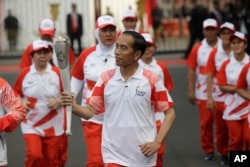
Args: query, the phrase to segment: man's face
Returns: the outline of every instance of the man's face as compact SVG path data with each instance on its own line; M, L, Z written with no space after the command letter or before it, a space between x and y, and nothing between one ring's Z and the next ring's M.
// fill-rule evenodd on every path
M133 36L127 35L122 34L118 39L116 43L115 53L116 63L117 66L127 67L129 66L139 59L140 55L140 52L138 51L135 52L132 46L134 42Z
M203 33L205 38L206 38L207 41L215 40L217 38L218 32L218 28L210 27L206 27L208 28L203 29Z

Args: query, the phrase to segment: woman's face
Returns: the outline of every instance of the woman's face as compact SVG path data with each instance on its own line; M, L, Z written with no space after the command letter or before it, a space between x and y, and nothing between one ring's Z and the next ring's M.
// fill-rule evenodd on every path
M35 52L34 52L33 56L33 60L35 64L36 67L46 67L47 63L51 60L52 54L52 49L44 49L46 48L39 50Z
M244 41L240 39L235 37L235 38L232 39L231 44L231 48L235 55L242 55L244 54L247 47L246 41L245 43Z
M147 44L147 47L144 54L143 53L142 59L152 59L153 55L154 55L156 50L156 46L151 44Z
M116 27L112 26L107 26L101 29L99 29L99 35L101 42L105 45L110 46L114 44L116 39Z
M233 31L230 30L226 28L225 28L221 30L219 36L220 34L220 37L223 43L226 44L230 44L230 38L233 34Z

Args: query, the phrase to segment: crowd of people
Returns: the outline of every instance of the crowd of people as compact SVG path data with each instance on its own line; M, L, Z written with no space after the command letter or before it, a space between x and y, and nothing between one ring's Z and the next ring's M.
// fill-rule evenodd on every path
M83 135L87 151L87 159L86 166L90 167L103 166L155 166L162 167L164 162L163 157L165 150L165 140L175 120L174 102L172 100L170 93L173 88L173 82L166 66L154 58L157 46L150 33L140 32L135 28L138 18L133 10L129 9L123 12L122 22L125 30L118 32L114 18L109 15L101 15L96 21L96 28L94 34L97 44L88 48L82 49L77 59L71 44L68 55L71 75L71 87L72 93L64 92L57 56L54 46L55 41L54 36L56 29L55 22L49 18L42 19L38 24L39 38L29 44L25 50L19 63L21 69L13 87L13 92L20 106L14 113L21 111L23 117L19 116L12 129L3 129L2 131L11 131L21 124L21 130L24 137L26 150L24 163L26 167L38 166L65 167L67 160L68 139L65 133L67 120L65 107L72 104L72 112L81 118ZM72 94L76 97L82 90L82 104L77 104L75 98L72 98ZM7 166L7 154L3 152L3 166ZM121 131L125 131L123 137L111 135ZM124 147L125 141L130 144ZM74 4L71 8L76 11Z
M221 156L221 165L229 165L229 151L249 151L250 138L249 101L247 98L247 94L249 94L249 89L248 78L246 74L241 74L243 68L246 68L245 73L249 70L245 65L249 63L249 56L246 52L247 46L247 39L245 34L236 30L234 24L226 22L221 25L213 18L208 18L203 21L203 33L204 37L202 41L194 45L188 57L187 62L188 71L187 75L188 81L188 99L191 104L197 105L199 113L200 131L200 135L201 146L205 154L204 160L213 160L215 156L215 152L219 152ZM245 78L239 78L240 74Z
M20 123L25 142L26 152L24 163L26 167L40 166L55 167L62 167L66 165L68 148L68 138L65 132L67 119L65 107L72 106L72 112L80 118L87 155L87 161L83 163L88 167L117 167L134 166L143 167L147 166L162 167L164 163L163 154L167 148L166 139L175 120L174 102L171 97L174 86L171 76L165 64L153 57L157 49L157 44L153 36L147 32L143 32L136 29L138 18L134 10L129 9L124 11L122 21L125 30L119 32L114 17L110 15L102 15L97 18L95 31L96 45L82 49L79 39L83 32L75 30L81 27L81 17L76 12L76 5L72 4L72 12L67 18L70 43L68 56L71 76L70 84L72 92L65 92L62 83L60 70L54 45L55 41L54 36L57 27L51 18L45 18L38 23L40 37L29 44L23 54L19 64L21 68L13 88L1 77L0 81L1 115L1 139L5 132L13 131ZM201 146L205 153L204 160L209 161L214 159L216 151L220 153L221 157L220 165L229 165L229 151L250 151L250 132L249 93L250 81L248 76L250 65L249 57L247 53L248 43L248 37L243 28L238 28L236 22L218 20L215 13L203 19L200 26L202 35L201 41L191 46L187 57L187 78L188 88L187 97L190 103L198 106L200 124ZM7 167L7 157L6 150L0 150L0 167ZM79 57L75 55L73 44L76 38L78 42ZM76 98L81 91L82 97L80 105ZM6 148L6 141L4 140L4 148Z

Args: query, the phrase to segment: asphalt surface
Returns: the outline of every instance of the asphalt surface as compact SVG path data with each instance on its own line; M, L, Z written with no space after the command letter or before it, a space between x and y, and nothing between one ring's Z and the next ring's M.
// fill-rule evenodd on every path
M204 161L203 158L204 154L200 147L199 136L199 131L198 114L196 106L189 104L186 97L187 88L186 73L186 68L183 62L185 60L180 60L181 55L172 56L162 55L156 58L161 59L166 62L175 59L168 67L174 82L174 89L171 95L175 103L175 109L177 117L173 127L166 141L166 151L164 157L164 167L219 167L219 157L216 153L216 159L212 161ZM86 154L79 117L73 116L72 123L72 136L69 136L68 159L66 167L81 167L85 166L86 158ZM24 167L25 149L24 141L19 127L13 132L8 134L8 159L9 163L8 167ZM6 79L10 84L14 84L18 71L16 70L6 70L2 69L0 72L0 76ZM0 67L7 66L17 66L19 59L0 59Z

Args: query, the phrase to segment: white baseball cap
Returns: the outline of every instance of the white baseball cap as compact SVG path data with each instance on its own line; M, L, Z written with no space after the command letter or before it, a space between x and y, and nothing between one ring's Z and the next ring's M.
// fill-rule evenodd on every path
M209 18L203 21L203 29L205 29L209 27L216 28L218 28L218 24L216 20L211 18Z
M155 45L155 43L152 38L150 34L146 33L142 33L141 35L143 36L146 42L152 45Z
M124 20L128 18L135 19L136 20L137 19L137 15L136 14L133 10L130 9L126 10L123 14L123 19L121 20Z
M113 17L109 15L106 15L98 17L96 24L96 27L101 29L107 26L112 26L116 27L115 21Z
M56 30L54 21L48 18L44 18L46 19L41 20L39 26L39 30L41 35L48 35L53 36L55 32L55 30Z
M33 40L32 47L32 53L33 53L42 49L47 49L52 48L52 43L44 40L38 39L34 41Z
M234 24L233 24L229 22L227 22L223 23L220 27L220 30L224 29L224 28L232 31L235 32L235 28Z
M247 39L244 33L237 31L230 37L230 41L231 41L235 38L237 38L245 42L246 43L247 43Z

